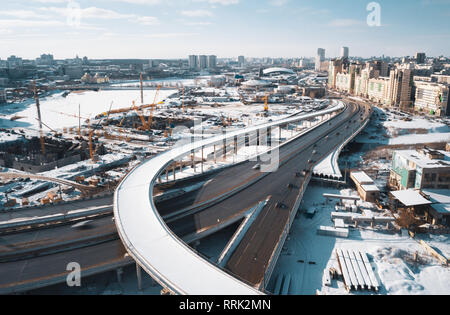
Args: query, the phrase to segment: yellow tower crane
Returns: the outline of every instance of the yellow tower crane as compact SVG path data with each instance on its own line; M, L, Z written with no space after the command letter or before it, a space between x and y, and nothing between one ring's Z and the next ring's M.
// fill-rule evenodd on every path
M37 113L38 117L39 125L40 138L41 148L42 153L45 157L46 154L45 145L45 139L44 141L42 122L41 115L39 98L37 90L36 82L34 80L33 83L33 89L35 101L37 109Z
M265 91L265 105L264 110L267 114L269 110L268 100L268 97L267 88Z
M156 103L158 98L160 89L161 89L161 85L158 85L155 96L154 101L151 105L150 116L149 115L148 125L148 129L149 131L152 127L154 112L155 108L157 105Z

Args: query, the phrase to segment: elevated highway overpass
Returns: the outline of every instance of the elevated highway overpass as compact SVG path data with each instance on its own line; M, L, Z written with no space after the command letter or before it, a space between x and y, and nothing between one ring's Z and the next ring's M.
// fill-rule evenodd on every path
M238 295L261 294L269 279L309 181L312 167L352 136L367 120L371 112L370 108L353 104L340 104L333 108L313 114L295 117L238 131L192 143L160 155L134 169L117 188L114 200L114 211L118 232L127 251L143 269L164 287L175 294L222 294ZM171 219L165 221L155 205L153 191L158 179L175 160L211 145L220 145L225 141L236 141L236 137L298 122L315 117L325 117L330 118L301 136L280 146L280 164L278 169L271 173L263 173L255 167L258 162L244 162L226 170L217 176L198 194L194 194L186 204L179 203L175 209L170 209L170 204L165 205L169 212L175 210L177 214ZM271 195L270 199L244 236L225 266L221 268L199 255L181 239L185 236L214 228L251 208ZM236 180L228 176L240 168L239 174L245 174ZM179 211L186 208L190 211Z

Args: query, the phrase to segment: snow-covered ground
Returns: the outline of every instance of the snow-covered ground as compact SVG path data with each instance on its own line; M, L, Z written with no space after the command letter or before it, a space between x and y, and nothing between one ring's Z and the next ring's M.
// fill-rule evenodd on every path
M379 108L375 109L372 127L367 129L365 133L361 134L356 140L361 143L390 145L409 144L434 143L441 142L450 142L450 121L439 118L429 118L422 116L412 116Z
M332 226L331 214L334 210L334 203L326 205L322 193L338 193L356 195L355 191L346 190L342 191L335 189L310 185L305 195L304 202L301 209L313 208L319 210L312 219L306 218L303 214L299 214L292 227L290 235L285 245L273 274L269 288L273 288L275 282L278 277L289 274L291 278L291 285L288 293L296 295L303 294L312 295L319 291L323 294L347 294L342 281L333 280L331 288L324 286L322 282L323 271L332 267L338 269L335 254L335 249L353 249L367 252L379 281L382 286L379 294L450 294L450 273L448 267L442 267L437 260L429 256L415 239L387 230L382 225L372 229L367 226L352 230L348 239L317 235L316 231L319 226ZM448 256L450 252L450 236L440 236L418 235L423 239ZM415 252L419 252L419 264L414 264L411 259ZM351 294L375 294L366 292L354 293Z
M97 92L93 91L77 92L70 93L65 99L61 93L53 94L40 100L42 121L53 129L60 129L73 126L78 126L79 122L79 105L82 119L80 123L85 124L85 119L92 119L97 115L108 111L110 108L115 109L131 107L134 100L138 106L140 103L140 91L118 90L109 90ZM16 127L27 128L38 130L39 126L37 119L37 110L33 100L29 100L23 103L10 104L6 106L2 107L0 117L0 128L12 128ZM144 90L144 102L152 104L155 98L156 91L150 90ZM177 90L161 90L156 102L162 101ZM23 117L15 121L9 121L14 116ZM44 131L49 131L45 126Z

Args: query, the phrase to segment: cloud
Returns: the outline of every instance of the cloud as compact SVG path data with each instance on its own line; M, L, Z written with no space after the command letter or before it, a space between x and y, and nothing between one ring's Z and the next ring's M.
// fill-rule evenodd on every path
M185 22L184 24L188 26L203 26L210 25L213 23L209 22Z
M43 18L47 18L48 16L40 14L37 14L36 12L29 10L7 10L3 11L0 11L0 15L3 16L8 16L21 19L27 19L36 18L40 19Z
M144 37L151 38L167 38L180 37L193 36L198 34L196 33L157 33L153 34L148 34L144 35Z
M108 2L122 2L135 4L150 5L154 5L161 4L165 2L164 0L108 0Z
M136 15L118 13L112 10L94 7L89 7L87 8L80 9L80 14L83 19L121 19L132 18ZM71 12L71 8L51 7L44 7L39 9L41 10L51 12L58 14L65 17L70 16Z
M0 27L8 28L23 27L45 27L62 26L65 24L64 23L60 21L50 20L42 20L10 19L2 19L4 20L0 20Z
M276 6L282 6L286 5L289 1L290 0L271 0L270 3L271 5Z
M213 15L214 14L210 11L206 10L188 10L180 12L182 13L180 14L187 17L212 17Z
M212 4L228 5L232 5L237 4L241 1L239 0L193 0L193 2L206 2Z
M157 17L146 16L142 16L144 17L137 17L136 20L139 24L146 25L157 25L161 23Z
M329 26L340 27L344 27L359 26L364 25L366 24L362 21L353 19L334 19L336 20L332 20L329 24Z

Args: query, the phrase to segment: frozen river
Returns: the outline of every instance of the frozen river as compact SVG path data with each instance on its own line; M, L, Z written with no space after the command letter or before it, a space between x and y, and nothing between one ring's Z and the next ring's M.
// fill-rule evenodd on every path
M61 129L65 127L69 127L78 126L79 120L77 117L80 109L83 124L86 119L92 118L101 113L108 111L112 103L112 109L131 107L134 100L138 106L140 103L140 91L113 90L111 91L103 91L97 92L93 91L79 92L81 93L74 92L70 94L65 98L62 96L62 92L51 95L40 100L41 108L42 121L53 129ZM11 104L5 106L0 109L0 128L11 128L18 127L38 130L39 126L37 119L37 111L34 100L29 100L23 103ZM150 104L154 102L156 90L146 90L144 93L144 100L145 104ZM177 90L161 90L156 102L162 101ZM22 117L14 122L9 119L15 116ZM48 128L43 128L48 131Z

